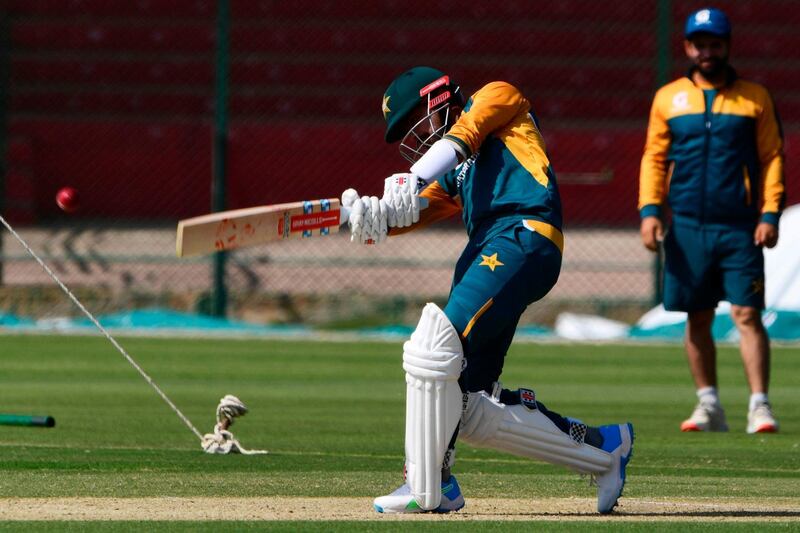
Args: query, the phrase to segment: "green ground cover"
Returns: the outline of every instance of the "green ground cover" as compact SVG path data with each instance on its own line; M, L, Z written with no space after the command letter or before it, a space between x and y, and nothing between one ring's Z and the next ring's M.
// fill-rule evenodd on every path
M269 456L209 456L201 452L194 435L104 338L72 336L0 336L0 412L53 415L58 423L53 429L0 426L0 498L20 497L247 496L373 497L395 488L402 480L404 391L400 343L297 342L262 340L211 340L124 338L119 341L202 432L211 431L218 399L229 392L240 396L252 411L232 428L245 447L269 449ZM783 428L781 434L761 436L745 435L747 392L737 349L725 346L719 353L721 393L732 431L727 434L681 434L677 427L694 406L693 390L680 346L521 344L511 348L503 378L506 388L531 387L549 408L594 424L632 420L637 435L625 496L633 498L700 498L720 501L733 497L767 502L774 498L795 498L800 506L800 348L774 348L771 399ZM578 476L560 468L461 445L455 470L466 498L594 497L594 489ZM151 525L173 530L191 529L191 523ZM712 517L697 517L710 530L718 526ZM305 523L307 530L331 530L319 524ZM432 530L450 530L446 524L429 524ZM275 522L270 527L292 530L291 525ZM645 528L657 530L664 526L651 523Z

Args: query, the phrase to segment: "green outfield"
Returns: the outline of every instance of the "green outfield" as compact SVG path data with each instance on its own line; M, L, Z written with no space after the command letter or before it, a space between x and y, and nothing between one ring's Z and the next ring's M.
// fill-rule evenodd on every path
M370 499L393 489L402 481L405 383L401 366L401 343L125 338L119 341L202 432L211 431L217 400L228 392L241 397L252 411L232 428L245 447L269 449L266 456L210 456L202 453L195 436L103 337L53 336L0 336L0 412L55 416L55 429L0 426L0 506L5 520L0 529L136 529L139 519L159 520L146 526L155 530L193 530L201 519L248 520L229 525L240 529L311 530L400 530L404 524L371 512ZM632 420L637 441L618 515L599 519L592 512L595 489L577 475L558 468L491 451L459 446L455 470L468 504L457 515L413 517L416 529L436 531L475 530L496 530L498 520L513 519L565 528L564 519L598 530L724 529L747 530L752 527L800 528L800 347L774 347L771 398L784 431L776 435L745 435L747 393L737 349L722 347L719 356L721 394L732 430L729 434L680 434L678 424L693 408L693 389L680 346L520 344L513 347L505 364L504 387L534 387L538 399L557 411L594 424ZM122 510L107 522L82 522L98 517L91 513L109 503ZM36 511L24 516L18 509L28 500ZM230 512L221 517L204 514L208 508L221 513L229 503ZM65 521L15 522L24 518Z

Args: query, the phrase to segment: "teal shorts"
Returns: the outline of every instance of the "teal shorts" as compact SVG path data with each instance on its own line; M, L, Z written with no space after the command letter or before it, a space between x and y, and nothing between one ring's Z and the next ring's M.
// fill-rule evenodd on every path
M753 228L732 228L708 227L672 223L664 241L665 262L664 275L664 307L671 311L696 311L714 309L722 299L735 305L753 307L759 309L764 309L764 261L762 249L754 245Z
M544 297L556 283L561 269L561 251L551 240L517 222L485 239L470 240L457 263L450 295L444 311L462 339L467 366L462 374L462 387L470 391L491 390L493 383L499 379L505 356L513 338L520 316L529 304Z

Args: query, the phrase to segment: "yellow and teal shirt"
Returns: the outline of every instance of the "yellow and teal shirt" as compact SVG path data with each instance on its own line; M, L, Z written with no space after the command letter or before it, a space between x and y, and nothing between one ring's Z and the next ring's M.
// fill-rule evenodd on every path
M739 79L731 68L726 85L720 88L699 85L693 81L693 70L685 77L667 84L656 93L651 109L646 143L640 172L639 208L641 217L660 216L663 205L667 202L676 221L682 220L699 224L752 225L760 220L777 225L785 200L783 137L779 119L770 95L764 87L756 83Z
M434 182L422 192L421 196L429 199L429 207L421 212L418 227L454 215L460 211L470 239L506 222L520 221L549 239L563 250L561 203L556 181L545 148L545 144L528 101L516 88L506 82L491 82L472 95L465 106L464 111L445 136L456 148L464 159L463 163Z

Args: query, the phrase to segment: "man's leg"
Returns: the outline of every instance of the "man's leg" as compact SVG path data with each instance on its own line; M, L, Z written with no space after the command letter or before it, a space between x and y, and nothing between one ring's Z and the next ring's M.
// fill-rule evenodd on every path
M758 309L750 307L731 305L731 315L740 335L740 349L746 375L751 393L768 393L770 359L770 352L768 336L761 320L761 315Z
M688 313L685 342L686 353L691 373L697 389L698 401L691 416L681 424L681 431L728 431L726 419L718 397L717 388L716 349L712 334L712 326L714 318L714 308L698 311L692 311Z
M429 432L424 417L417 416L418 407L429 403L419 394L425 386L425 376L430 370L416 368L419 364L408 366L407 362L413 362L412 352L428 351L433 358L441 350L441 346L428 350L422 350L420 345L439 344L444 340L449 352L454 350L457 343L463 358L464 340L462 335L468 320L457 320L452 310L453 299L465 300L465 296L455 297L452 293L462 291L463 279L474 265L481 248L470 240L456 264L449 304L443 313L437 308L435 313L437 326L432 328L425 325L432 316L428 305L425 309L417 329L412 335L411 340L404 345L404 366L407 384L406 405L406 448L405 483L389 495L379 497L374 500L374 507L378 512L401 513L413 513L430 511L447 512L460 509L465 503L455 478L450 471L454 461L457 427L462 409L462 398L461 379L458 380L456 419L447 448L439 461L441 470L439 475L442 492L438 508L432 505L439 496L432 493L430 480L436 475L424 452L431 439L424 439L424 434ZM421 490L417 486L420 480L426 480L428 487ZM464 369L460 367L454 377L460 378ZM449 400L451 389L449 382L447 396ZM437 449L435 453L436 459L440 455ZM449 405L452 401L446 401L443 405ZM479 305L472 312L477 312Z
M634 434L632 424L618 424L589 428L578 420L565 418L547 409L535 399L535 393L528 389L520 389L516 392L504 391L490 395L484 391L468 393L465 411L462 418L459 438L473 446L493 448L517 455L567 467L577 472L593 475L597 482L598 492L597 508L600 513L610 513L616 505L624 487L626 467L632 455ZM500 395L507 403L500 401Z
M747 431L751 433L762 432L774 432L778 430L778 425L772 414L767 396L769 383L770 361L770 349L768 335L762 323L760 310L754 307L746 306L732 305L731 315L740 335L740 349L746 377L751 391Z
M686 329L685 345L688 362L697 390L709 387L717 388L716 359L716 349L711 330L714 319L714 309L689 312Z
M464 340L467 365L461 377L462 387L468 392L458 438L474 446L488 447L565 466L574 470L596 476L598 487L598 512L611 512L621 494L625 480L625 469L632 450L633 430L629 423L591 428L577 420L564 417L547 409L535 399L533 391L524 389L514 392L503 390L498 382L502 369L504 356L512 340L518 319L527 305L542 298L555 283L561 263L560 253L552 243L526 229L521 228L511 239L505 236L494 240L482 249L479 257L455 286L445 311Z
M719 239L721 249L724 253L720 261L725 297L732 304L731 315L740 335L740 348L745 372L751 392L749 406L747 433L776 432L779 426L773 417L767 397L770 367L770 352L768 335L762 323L760 313L765 307L764 274L764 263L763 250L753 243L751 230L726 231Z
M462 409L462 391L457 381L462 370L463 356L461 340L447 317L436 305L429 303L423 310L418 326L404 346L403 367L406 373L407 390L406 395L405 466L406 482L394 493L374 499L374 508L380 512L408 513L428 511L448 512L463 507L463 499L453 479L453 490L447 487L448 479L442 479L442 469L449 470L448 447L459 423Z
M688 364L696 389L698 401L691 416L681 423L681 431L726 431L727 427L717 394L716 351L711 330L714 317L714 310L723 295L722 279L715 254L716 233L688 225L672 224L664 240L665 259L664 272L664 308L670 311L687 311L688 316L684 342Z

